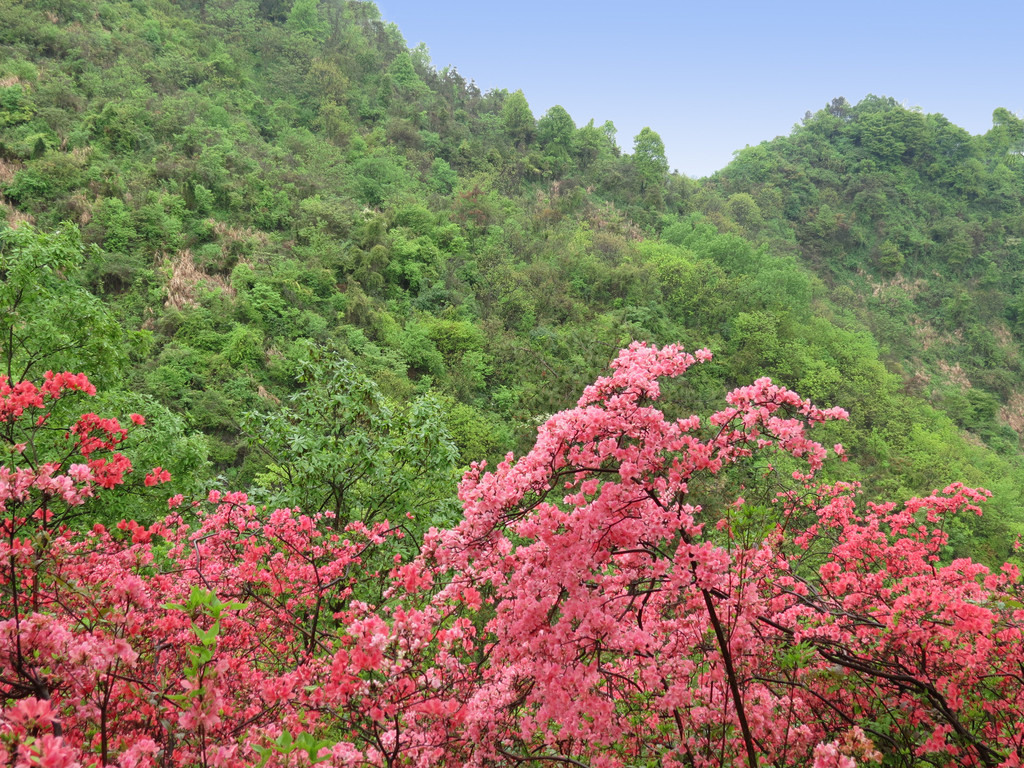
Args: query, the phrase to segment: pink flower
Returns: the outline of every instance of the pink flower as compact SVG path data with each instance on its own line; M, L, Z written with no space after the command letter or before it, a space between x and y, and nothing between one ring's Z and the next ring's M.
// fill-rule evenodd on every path
M79 482L86 482L92 478L92 471L88 465L84 464L72 464L68 470L68 475L76 481Z
M168 482L171 480L171 476L169 472L158 465L150 473L145 476L144 481L145 486L149 487Z
M79 756L74 748L65 744L63 739L49 734L45 734L33 743L23 743L19 749L25 761L18 765L32 765L41 768L80 768L81 763L75 758Z
M56 715L52 710L50 702L46 700L41 700L34 698L28 698L17 702L14 706L4 712L6 718L17 724L21 725L27 728L44 728L50 726L56 719Z
M814 750L814 755L813 768L856 768L856 762L853 758L841 753L835 741L830 743L817 745Z

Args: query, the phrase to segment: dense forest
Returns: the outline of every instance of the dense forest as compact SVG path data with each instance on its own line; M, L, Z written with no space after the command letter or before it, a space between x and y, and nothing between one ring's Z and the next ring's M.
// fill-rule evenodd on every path
M427 533L486 517L480 467L510 467L504 456L537 456L545 434L586 442L590 426L559 432L548 417L574 407L587 387L621 354L670 421L721 410L727 394L758 381L756 396L813 425L814 446L836 446L843 460L820 461L754 408L743 438L707 438L730 477L704 477L705 466L687 469L707 509L728 509L740 495L756 511L734 523L752 542L785 497L785 517L808 513L792 493L796 478L831 487L821 510L862 497L884 499L922 513L919 500L955 483L991 491L982 515L949 516L921 553L921 573L968 558L992 568L1019 561L1013 544L1024 533L1024 119L995 108L992 129L975 137L941 117L874 96L809 111L788 135L736 152L733 162L702 180L669 172L665 148L656 131L620 138L613 124L555 107L535 116L523 91L482 91L454 67L436 68L423 44L412 49L372 3L354 0L0 0L0 360L6 374L3 397L13 404L45 371L85 373L90 383L53 377L20 406L10 405L2 423L12 465L27 461L33 472L92 452L121 456L97 482L105 492L37 490L68 509L57 517L73 531L123 530L134 547L161 531L146 567L197 568L175 523L214 538L229 512L201 511L232 495L257 510L299 507L333 537L352 525L345 563L361 563L366 576L337 601L335 620L396 626L388 564L432 561L457 573L478 571L498 597L515 579L481 553L446 562ZM542 738L548 712L509 727L522 749L482 756L445 750L456 727L417 732L423 765L437 759L526 766L532 759L582 765L579 739L613 747L585 765L720 765L735 739L737 760L752 759L755 745L739 705L728 723L708 723L704 746L673 764L641 715L644 695L635 693L619 715L637 725L632 737L588 715L594 731L562 719ZM888 708L910 705L854 702L888 765L1011 765L1012 748L975 749L984 728L947 722L958 753L930 758L903 745L925 739L893 723ZM496 607L457 620L446 615L447 639L407 640L419 663L441 668L470 625L481 631ZM374 743L357 761L337 764L420 764L346 709L345 737ZM218 629L230 598L221 604L203 576L174 603ZM815 744L759 749L765 765L806 764ZM253 753L189 752L180 764L256 764ZM171 765L109 745L103 729L101 764ZM783 455L740 462L732 451L763 438ZM547 494L527 483L511 503L526 516ZM657 442L622 414L622 446ZM181 663L198 675L213 659L214 638ZM701 363L668 354L656 366L637 352L683 346ZM286 560L311 533L274 531ZM132 437L103 421L76 421L85 409L124 422L132 415ZM791 555L794 574L819 566L825 550ZM931 503L955 511L980 501L965 490ZM471 687L467 661L450 684L453 701ZM288 712L290 734L326 704ZM517 547L544 527L518 527L503 541ZM14 559L4 585L19 615ZM628 461L593 443L602 467ZM25 409L48 408L36 427L20 423ZM32 691L0 678L8 702ZM874 754L859 735L841 756ZM925 692L918 719L944 709ZM736 585L723 582L703 593L709 604ZM1024 738L1007 715L998 738ZM551 447L551 462L590 466ZM622 679L648 679L649 669L620 668ZM304 597L289 598L297 615L314 612ZM156 467L132 486L125 469ZM592 402L614 409L608 395L586 389ZM793 645L790 670L812 646ZM635 586L664 574L639 568ZM545 532L546 541L566 534L568 522ZM302 742L313 762L323 744ZM772 623L791 626L774 603ZM495 679L488 695L508 704Z

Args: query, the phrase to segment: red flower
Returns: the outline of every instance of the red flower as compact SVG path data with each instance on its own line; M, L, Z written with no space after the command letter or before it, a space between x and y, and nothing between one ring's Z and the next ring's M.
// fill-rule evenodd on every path
M169 482L171 479L171 474L159 466L154 468L151 472L145 476L144 483L147 487Z

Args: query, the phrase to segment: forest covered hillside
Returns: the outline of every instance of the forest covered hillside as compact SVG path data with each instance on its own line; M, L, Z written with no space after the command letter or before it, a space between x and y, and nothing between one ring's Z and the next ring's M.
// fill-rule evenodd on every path
M894 499L926 494L955 480L994 491L985 517L956 522L949 552L1001 563L1024 528L1022 301L1024 171L1021 120L998 108L991 132L973 137L938 115L923 115L878 96L852 106L841 99L806 117L789 136L740 151L727 169L700 181L671 173L656 129L621 138L612 124L556 108L535 116L521 90L482 91L454 68L435 68L424 45L412 48L371 2L254 0L160 1L0 0L0 195L8 226L0 235L9 296L31 295L3 318L9 369L37 376L49 368L86 371L113 408L150 413L151 445L185 494L211 486L249 489L257 499L312 508L403 509L430 498L439 521L456 519L452 480L471 461L527 450L545 417L570 405L621 348L636 340L709 348L715 357L672 391L671 412L706 412L733 388L767 375L825 407L844 406L850 423L823 427L846 447L847 462L823 471ZM405 501L369 490L385 482L410 490Z
M657 126L619 137L613 123L556 107L537 115L516 83L486 93L454 68L438 68L369 2L332 0L0 0L0 764L21 768L312 768L519 768L550 764L603 768L856 768L1019 768L1024 762L1024 594L1020 548L1024 522L1024 121L1001 107L981 137L879 95L809 111L789 135L738 151L729 166L700 181L670 172Z

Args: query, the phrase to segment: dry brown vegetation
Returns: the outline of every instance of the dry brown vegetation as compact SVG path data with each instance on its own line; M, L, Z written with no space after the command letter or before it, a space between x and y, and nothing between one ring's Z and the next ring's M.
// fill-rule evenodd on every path
M226 293L229 297L234 298L235 292L226 277L206 273L195 265L191 251L187 249L179 252L171 263L171 276L166 286L167 296L164 307L179 309L189 306L198 306L198 290L200 285L204 284L211 288L216 288ZM158 255L158 260L163 260L163 255Z

